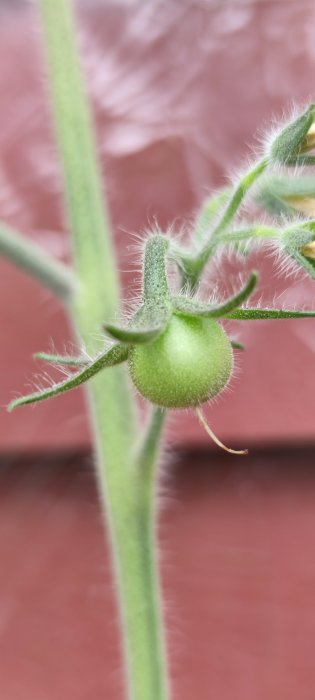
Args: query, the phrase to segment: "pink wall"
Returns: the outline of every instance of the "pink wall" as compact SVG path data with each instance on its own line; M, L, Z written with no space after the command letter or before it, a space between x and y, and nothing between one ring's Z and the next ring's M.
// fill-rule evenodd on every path
M314 601L315 577L314 552L315 504L313 455L301 451L289 454L255 453L247 460L232 460L230 456L189 455L173 464L163 488L164 497L160 536L161 560L174 698L185 700L217 698L223 700L313 700L315 681L314 652L315 624ZM98 508L94 482L87 460L2 460L0 497L1 617L0 650L0 697L16 700L104 700L123 700L122 670L118 644L117 619L107 547L104 543L101 515Z

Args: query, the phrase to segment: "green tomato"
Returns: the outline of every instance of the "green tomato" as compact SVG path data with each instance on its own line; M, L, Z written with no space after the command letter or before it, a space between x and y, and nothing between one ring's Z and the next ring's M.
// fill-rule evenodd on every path
M129 354L129 366L132 379L140 394L154 404L167 408L182 408L198 405L218 395L228 383L233 367L233 356L231 344L225 332L218 322L207 318L179 315L172 315L171 320L165 331L156 339L146 344L133 346Z

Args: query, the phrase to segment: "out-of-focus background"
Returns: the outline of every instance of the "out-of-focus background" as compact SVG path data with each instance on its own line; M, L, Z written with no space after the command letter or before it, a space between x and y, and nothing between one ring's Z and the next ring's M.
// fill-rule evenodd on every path
M246 461L217 454L189 411L170 418L167 481L162 487L161 548L175 697L184 699L217 697L247 700L313 700L315 683L312 653L315 636L315 568L313 557L315 535L314 422L315 375L313 371L315 340L313 320L229 324L229 328L247 348L238 357L239 370L229 393L206 412L213 428L229 444L252 448ZM97 136L126 297L131 300L139 288L134 238L157 222L164 229L172 224L179 231L213 189L218 188L247 163L271 121L314 98L315 52L315 6L312 0L154 0L150 3L128 0L81 1L77 3L80 47L97 129ZM72 336L58 301L3 259L0 263L1 378L0 459L0 691L5 700L80 700L122 697L113 591L94 483L89 433L82 395L79 390L37 407L8 415L3 408L15 392L25 392L39 368L31 354L54 346L59 351L71 348ZM35 3L2 1L0 5L0 218L64 261L70 258L69 239L62 214L61 183L51 124ZM262 270L259 297L264 303L311 308L315 306L313 283L301 276L284 279L270 253L258 252L246 265ZM223 295L238 284L238 267L229 259L215 281Z

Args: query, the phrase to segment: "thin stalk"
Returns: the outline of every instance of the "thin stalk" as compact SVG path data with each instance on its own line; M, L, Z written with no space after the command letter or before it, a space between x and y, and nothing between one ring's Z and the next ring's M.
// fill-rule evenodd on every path
M62 263L54 259L47 254L37 245L26 239L26 237L18 233L6 225L1 223L0 226L0 254L12 262L18 267L29 274L52 291L65 302L69 301L75 290L76 286L76 281L71 269Z
M215 238L224 230L234 217L244 198L251 186L264 171L268 164L268 159L264 158L253 166L241 179L232 195L230 200L221 218L212 233L212 240Z
M182 278L183 286L188 285L192 291L196 290L199 280L206 265L216 249L218 240L221 240L221 236L233 219L237 212L245 196L252 185L256 180L265 170L268 164L268 159L264 158L257 163L243 176L232 194L222 215L214 229L211 233L210 238L195 257L187 259L183 259L183 271Z
M259 224L260 225L255 225L242 229L237 229L231 232L223 232L213 240L208 245L207 254L208 258L212 257L219 247L223 245L231 245L240 243L244 243L257 240L277 238L279 236L279 232L276 228Z
M223 234L219 236L214 244L215 248L223 243L227 244L232 243L244 242L257 239L270 239L275 238L279 235L279 231L274 227L259 225L255 225L244 229L236 230L229 233Z
M161 645L153 640L161 635L157 631L160 623L157 605L157 582L151 558L153 544L150 495L153 501L153 483L146 492L139 491L138 471L133 462L135 440L134 407L125 369L118 367L100 373L89 382L89 398L97 457L97 465L101 499L110 531L113 557L120 603L123 639L128 671L128 699L133 700L166 700L166 695ZM104 203L91 127L91 121L83 91L74 36L74 22L70 0L38 0L47 55L57 136L64 177L66 207L72 235L74 264L81 285L72 308L75 326L89 353L95 353L100 347L99 333L103 323L118 312L119 292L116 272L117 268L111 242L108 219Z
M204 202L197 216L192 234L192 244L194 245L196 242L200 244L204 241L205 235L209 228L214 218L226 203L230 197L231 192L231 188L225 188L212 196Z

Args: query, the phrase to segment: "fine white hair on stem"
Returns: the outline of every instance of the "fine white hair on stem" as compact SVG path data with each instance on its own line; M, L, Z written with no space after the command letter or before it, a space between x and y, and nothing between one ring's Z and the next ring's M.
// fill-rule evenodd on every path
M78 344L71 340L63 342L61 349L57 347L55 341L50 337L48 344L48 349L47 354L61 356L66 357L70 359L73 357L79 357L83 359L88 361L92 359L88 353L83 343Z
M276 271L278 275L293 279L302 278L302 277L307 278L308 276L307 271L302 267L298 263L281 244L281 240L275 240L269 242L267 255L273 259Z
M280 134L286 126L296 119L305 111L312 100L310 96L309 100L298 104L292 100L289 103L286 108L283 108L280 116L275 115L267 120L269 121L260 128L258 135L259 141L263 150L267 155L270 153L273 142Z

